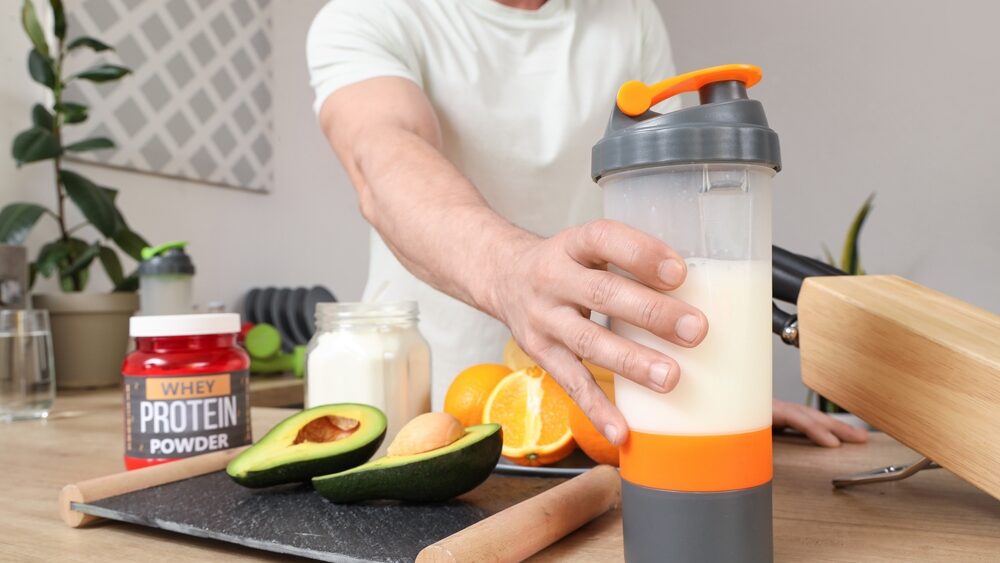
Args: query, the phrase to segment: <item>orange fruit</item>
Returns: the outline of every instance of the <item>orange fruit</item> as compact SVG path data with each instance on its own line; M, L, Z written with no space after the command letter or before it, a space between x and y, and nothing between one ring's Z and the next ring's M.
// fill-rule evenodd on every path
M482 424L483 409L490 394L499 382L512 372L507 366L495 364L478 364L470 367L462 371L452 382L447 391L444 403L444 411L457 418L464 427Z
M590 371L594 378L599 384L603 382L608 386L602 385L602 388L607 392L609 388L613 391L607 396L613 397L613 392L614 373L611 371L591 363L589 361L583 360L583 364Z
M505 345L503 353L503 363L513 371L515 371L538 365L517 343L512 336ZM602 381L613 382L614 373L609 370L591 363L589 361L583 360L582 362L588 369L597 381Z
M538 365L531 357L527 355L514 339L512 336L507 342L504 348L503 355L504 364L508 366L513 371L515 371Z
M553 378L536 365L512 373L499 382L490 394L483 411L483 423L500 423L503 429L503 443L502 454L514 463L532 466L547 465L562 460L576 448L569 425L569 415L574 403Z
M570 426L574 439L580 448L592 459L598 463L619 466L619 448L608 441L583 412L583 410L574 403L571 409L569 419ZM614 388L612 380L598 378L595 373L595 380L609 398L614 402Z

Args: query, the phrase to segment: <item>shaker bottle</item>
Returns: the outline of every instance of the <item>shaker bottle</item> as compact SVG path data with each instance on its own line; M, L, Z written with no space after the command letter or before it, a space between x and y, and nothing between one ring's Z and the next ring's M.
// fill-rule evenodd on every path
M761 79L760 68L749 65L723 65L676 76L650 86L634 81L622 85L605 135L592 149L592 176L603 190L605 216L663 239L686 260L688 274L682 286L669 294L704 311L709 323L708 335L698 347L684 349L622 320L611 319L613 332L675 358L681 369L680 381L671 393L657 393L616 374L615 383L616 404L630 425L629 437L620 450L625 553L627 562L704 562L713 561L772 562L771 337L771 180L781 167L777 134L769 128L761 102L748 99L747 90ZM679 93L699 91L700 105L661 115L649 107Z
M176 241L153 247L147 247L142 250L142 261L138 269L140 284L140 315L165 315L188 314L193 313L193 290L192 286L195 269L190 257L185 251L186 242Z

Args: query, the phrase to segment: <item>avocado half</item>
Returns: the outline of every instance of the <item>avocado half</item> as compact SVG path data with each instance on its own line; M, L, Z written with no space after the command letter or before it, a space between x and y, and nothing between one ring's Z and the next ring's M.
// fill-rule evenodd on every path
M369 460L378 449L386 433L387 419L379 409L368 405L346 403L319 406L305 410L286 419L277 425L255 444L234 458L227 466L227 474L240 485L256 488L295 482L305 482L314 477L355 467Z
M502 447L501 428L499 424L483 424L465 428L465 435L449 445L423 453L403 456L386 456L342 472L313 478L311 483L320 495L336 503L347 503L383 499L417 502L441 502L468 492L486 480L498 462Z

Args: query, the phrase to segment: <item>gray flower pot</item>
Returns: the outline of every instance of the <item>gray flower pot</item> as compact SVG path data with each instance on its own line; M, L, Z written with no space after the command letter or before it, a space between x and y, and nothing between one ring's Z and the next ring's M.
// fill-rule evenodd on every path
M121 383L121 365L126 353L128 342L128 325L130 316L138 309L139 299L136 293L62 293L58 294L35 294L32 301L35 309L48 309L53 335L56 381L58 389L75 389L111 387Z

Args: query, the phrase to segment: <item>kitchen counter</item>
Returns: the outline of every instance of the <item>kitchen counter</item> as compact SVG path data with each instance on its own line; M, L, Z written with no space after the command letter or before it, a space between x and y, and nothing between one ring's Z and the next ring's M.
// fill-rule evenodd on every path
M943 470L927 471L904 481L833 491L830 478L877 467L914 461L918 455L883 434L873 434L870 443L829 450L808 445L802 438L778 437L775 447L774 514L776 561L860 561L895 560L934 561L995 561L1000 551L1000 502ZM103 561L108 559L154 561L199 560L225 561L248 560L274 561L290 559L229 544L107 521L84 529L70 529L59 519L56 501L58 492L64 484L122 471L122 427L121 398L117 392L99 392L59 398L50 420L0 424L0 560L31 561ZM621 517L617 510L594 521L536 556L539 561L604 562L622 560ZM255 407L253 414L255 436L288 414L289 410Z

